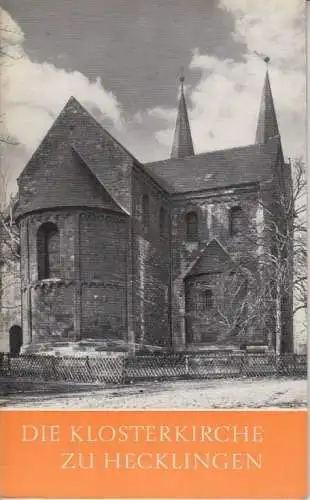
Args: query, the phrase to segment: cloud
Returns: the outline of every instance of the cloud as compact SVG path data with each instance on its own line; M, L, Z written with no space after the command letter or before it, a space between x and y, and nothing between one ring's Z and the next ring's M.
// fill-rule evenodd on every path
M91 81L84 75L77 71L68 71L46 62L38 63L31 60L23 50L24 35L20 27L4 9L0 10L1 27L1 135L18 142L19 146L4 145L2 149L2 159L1 168L9 171L11 180L15 178L23 167L69 98L72 94L91 112L99 117L103 123L108 122L117 130L121 130L123 126L120 106L115 96L110 92L105 90L100 80Z
M83 73L76 71L70 71L47 62L39 63L32 60L26 53L23 46L25 39L24 34L19 26L5 10L0 8L0 34L1 48L0 52L1 84L1 114L0 135L19 145L1 144L1 175L4 171L9 181L9 192L16 190L16 179L65 104L72 94L101 123L137 157L143 161L164 158L168 152L164 145L158 143L155 133L162 125L161 117L156 115L156 109L149 113L139 110L132 116L125 116L121 105L115 95L105 89L100 79L91 82ZM175 116L175 110L171 110L171 116Z
M197 152L253 143L265 71L265 65L254 52L266 53L271 58L270 77L285 154L291 156L304 154L305 142L305 90L306 86L305 67L305 9L303 0L270 0L266 2L250 2L246 0L221 0L219 7L233 16L236 28L232 34L233 41L244 43L245 49L242 60L222 59L203 53L198 49L194 50L189 70L199 70L201 74L199 82L187 92L193 139ZM166 117L168 123L155 135L161 144L166 145L171 140L174 123L171 109L155 108L156 116ZM148 114L154 114L151 109Z
M147 112L148 116L160 119L160 120L169 121L175 121L176 119L177 114L176 109L165 108L159 107L154 107L156 108L149 109Z
M305 45L305 3L301 0L272 0L268 2L250 2L246 0L221 0L220 4L221 8L230 12L235 16L236 30L234 34L235 39L246 43L249 50L253 51L260 47L261 52L266 52L282 69L286 68L288 63L291 70L298 69L304 69Z
M242 0L219 0L219 8L233 17L235 25L231 43L238 42L238 51L241 43L246 48L237 61L232 59L220 59L197 48L193 50L189 70L200 74L200 79L195 85L186 89L193 139L196 152L218 149L253 143L265 71L265 64L255 55L255 51L266 53L271 58L270 77L285 153L291 157L305 153L305 20L303 0L270 0L266 2ZM68 99L72 94L141 161L157 160L168 156L171 147L176 114L176 108L158 107L146 110L137 109L134 115L126 116L116 96L104 88L100 79L92 81L79 71L70 71L46 62L40 63L31 60L24 50L24 34L19 26L3 8L0 12L1 20L1 134L18 141L18 146L2 146L1 168L9 172L12 180L18 175Z
M1 29L0 46L1 47L0 54L2 59L2 63L6 62L5 61L5 57L11 58L18 58L22 53L21 47L24 41L24 34L19 26L4 9L0 8L0 25Z

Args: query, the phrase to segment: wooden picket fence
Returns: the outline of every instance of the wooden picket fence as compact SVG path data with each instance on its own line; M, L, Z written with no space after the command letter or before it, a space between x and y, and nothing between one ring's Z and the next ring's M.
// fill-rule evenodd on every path
M198 352L200 353L173 355L164 357L156 356L147 356L131 358L126 359L125 377L128 381L133 380L184 378L199 378L210 379L235 377L278 376L305 376L307 373L307 357L303 355L288 354L284 355L234 352L225 353L221 352L206 353Z
M36 355L22 355L14 358L4 354L0 363L0 374L15 377L20 377L43 380L72 382L83 383L120 383L123 378L123 358L107 357L82 357L66 356L60 357Z
M7 354L0 355L0 375L17 378L21 377L36 380L61 381L78 383L113 384L129 383L130 381L184 379L189 378L205 379L278 376L305 377L307 373L307 355L288 354L278 355L271 353L223 352L198 352L200 353L182 354L151 355L130 357L123 355L116 357L96 356L82 357L66 356L60 357L36 355L23 355L16 357L12 357Z

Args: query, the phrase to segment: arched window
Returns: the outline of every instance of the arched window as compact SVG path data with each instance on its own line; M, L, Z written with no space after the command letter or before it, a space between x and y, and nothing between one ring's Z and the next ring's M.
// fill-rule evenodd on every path
M197 241L198 237L198 218L196 212L190 212L186 214L186 235L187 241Z
M59 277L60 257L60 242L59 231L57 227L54 223L49 222L44 224L38 229L37 239L38 261L38 275L39 279L45 279Z
M149 229L149 197L146 193L142 198L142 225L144 234L147 234Z
M161 205L159 216L159 222L160 236L162 237L166 235L167 233L167 213L164 207L162 206Z
M243 223L242 216L242 210L240 206L235 206L230 209L229 216L229 225L230 235L234 235L238 234L242 232L242 227Z
M204 313L209 311L213 308L214 302L213 292L212 289L208 288L207 289L200 291L198 296L197 297L197 301L195 309L200 313Z
M213 293L211 289L206 289L204 292L204 308L205 310L209 310L213 308Z

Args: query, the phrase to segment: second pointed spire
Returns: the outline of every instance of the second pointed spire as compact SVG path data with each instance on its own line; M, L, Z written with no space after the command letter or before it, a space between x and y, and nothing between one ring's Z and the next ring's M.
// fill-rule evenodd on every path
M171 158L182 158L194 155L194 150L189 122L187 109L184 92L184 76L180 76L180 96L178 106L178 110L176 123L173 142L171 153Z
M270 83L268 69L267 67L264 85L260 106L257 126L255 143L265 143L271 138L279 135L279 131L275 109L273 99Z

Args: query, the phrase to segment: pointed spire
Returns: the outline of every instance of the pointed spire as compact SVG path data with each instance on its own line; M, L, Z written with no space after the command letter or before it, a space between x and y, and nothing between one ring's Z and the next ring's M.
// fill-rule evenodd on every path
M259 112L257 128L256 133L256 143L265 143L271 138L279 135L279 132L276 114L273 99L270 83L268 69L268 65L267 67L266 74ZM270 63L269 62L269 57L267 62L265 59L266 64Z
M180 78L180 95L178 107L178 111L171 154L171 158L182 158L194 155L194 151L190 128L188 116L186 103L184 93L184 78L183 73Z

